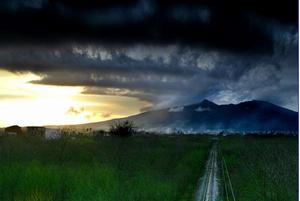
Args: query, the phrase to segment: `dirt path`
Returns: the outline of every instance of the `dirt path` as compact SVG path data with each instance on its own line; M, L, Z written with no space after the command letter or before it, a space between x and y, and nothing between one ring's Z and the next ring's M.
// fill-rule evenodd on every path
M218 190L217 173L218 169L217 162L217 145L218 144L214 143L211 149L205 172L203 176L200 180L199 182L199 186L196 195L196 201L216 201L218 196Z

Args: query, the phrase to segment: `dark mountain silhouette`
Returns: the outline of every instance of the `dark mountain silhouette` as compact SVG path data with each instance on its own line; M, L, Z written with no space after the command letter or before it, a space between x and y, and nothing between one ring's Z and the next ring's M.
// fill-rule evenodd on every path
M86 124L84 125L97 129L107 129L112 124L117 121L124 120L128 120L133 121L136 126L140 129L151 131L168 132L180 131L189 132L219 132L223 131L240 132L266 132L270 131L285 132L298 132L298 113L270 103L268 102L255 100L251 101L242 102L238 104L218 105L208 100L203 100L202 102L195 104L168 108L154 111L150 111L120 119L116 119L102 122Z

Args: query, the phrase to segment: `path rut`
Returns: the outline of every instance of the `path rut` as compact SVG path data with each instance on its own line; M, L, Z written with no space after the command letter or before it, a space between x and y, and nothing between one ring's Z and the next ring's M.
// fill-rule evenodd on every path
M217 159L218 155L217 148L217 143L215 142L212 146L206 166L205 172L203 176L200 180L198 189L196 193L196 201L216 201L218 197L218 183L217 178L218 166Z

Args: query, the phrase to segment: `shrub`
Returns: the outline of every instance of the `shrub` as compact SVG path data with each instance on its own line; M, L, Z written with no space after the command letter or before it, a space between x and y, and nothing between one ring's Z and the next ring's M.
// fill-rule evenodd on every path
M116 124L111 125L109 131L110 135L115 136L119 136L124 137L133 135L136 131L136 127L135 129L134 125L132 121L125 120L127 121L122 121L114 123Z

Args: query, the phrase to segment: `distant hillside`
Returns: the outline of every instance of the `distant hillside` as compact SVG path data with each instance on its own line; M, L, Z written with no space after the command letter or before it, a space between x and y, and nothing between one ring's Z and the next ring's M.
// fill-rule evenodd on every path
M173 107L164 109L146 112L124 118L100 122L78 125L75 127L90 127L94 129L108 129L110 125L117 121L124 120L128 120L133 121L136 126L140 129L149 131L164 132L184 131L185 132L219 132L223 131L236 132L266 132L271 131L294 132L298 132L298 113L264 101L253 100L253 101L242 102L238 104L219 105L207 100L203 100L202 102L190 105Z

